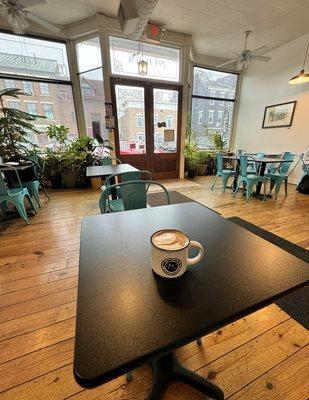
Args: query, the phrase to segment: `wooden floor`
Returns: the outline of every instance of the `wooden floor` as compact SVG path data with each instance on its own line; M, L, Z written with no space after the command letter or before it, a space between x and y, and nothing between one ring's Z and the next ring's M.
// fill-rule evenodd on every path
M0 226L0 400L64 399L77 400L142 400L147 398L151 384L151 371L146 365L135 372L133 381L127 384L123 376L93 390L85 390L75 383L72 372L72 365L79 250L80 222L83 215L98 214L98 192L94 190L61 190L52 193L52 202L42 198L44 204L38 215L31 219L31 225L27 228L18 218ZM227 399L238 400L307 400L309 392L309 333L276 305L271 305L205 337L200 348L194 342L177 351L184 364L221 386ZM247 204L240 194L234 200L229 193L222 195L219 188L212 193L209 188L209 179L204 177L193 182L182 180L166 181L168 189L174 189L218 211L225 217L238 216L304 247L309 249L309 196L297 194L291 185L288 198L281 195L277 201L270 199L265 202L252 198ZM163 398L167 400L198 400L204 397L182 384L176 383L169 387Z

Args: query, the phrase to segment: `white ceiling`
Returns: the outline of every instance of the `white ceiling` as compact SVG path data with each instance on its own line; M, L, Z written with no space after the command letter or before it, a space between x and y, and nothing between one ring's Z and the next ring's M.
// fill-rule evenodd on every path
M249 46L250 50L263 45L273 48L309 32L309 0L159 0L151 20L164 25L167 29L179 32L191 34L196 53L217 57L228 58L233 56L232 51L240 51L243 46L243 31L250 29L253 33L249 40ZM63 25L69 24L96 14L98 12L104 13L111 16L116 16L120 0L49 0L47 4L31 7L31 11L51 22Z

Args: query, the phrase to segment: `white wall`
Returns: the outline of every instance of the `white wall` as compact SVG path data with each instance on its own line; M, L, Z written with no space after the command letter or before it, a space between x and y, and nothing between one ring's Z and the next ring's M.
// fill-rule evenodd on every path
M240 102L236 126L234 146L234 150L241 149L251 152L262 151L266 153L289 151L296 153L302 153L309 145L309 83L298 85L288 85L289 79L299 73L302 64L306 46L309 40L309 33L295 40L281 46L265 54L272 57L271 61L267 62L252 61L248 69L244 72L240 98ZM265 106L293 100L297 100L293 123L290 128L278 128L262 129L262 124ZM291 177L290 181L296 184L301 174L301 169L297 168ZM305 68L307 74L309 69L309 56Z

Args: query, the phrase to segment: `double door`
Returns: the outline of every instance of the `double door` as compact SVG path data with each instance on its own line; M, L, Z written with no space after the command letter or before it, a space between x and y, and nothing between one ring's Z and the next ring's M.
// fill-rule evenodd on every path
M128 163L141 170L148 170L152 172L155 179L162 179L177 178L179 174L180 136L181 110L181 86L153 83L122 79L116 79L111 81L113 108L116 115L116 126L115 133L116 155L123 163Z

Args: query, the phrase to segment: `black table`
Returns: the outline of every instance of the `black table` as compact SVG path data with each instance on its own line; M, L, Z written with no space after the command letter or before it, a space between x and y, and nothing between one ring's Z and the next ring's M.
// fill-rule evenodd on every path
M170 379L181 380L216 399L223 399L222 391L214 384L179 365L174 355L174 350L271 303L289 291L305 284L309 277L308 265L304 262L197 203L186 203L131 211L86 217L82 223L74 366L74 374L79 384L85 387L93 387L133 370L144 363L151 362L154 374L154 383L150 400L159 399L165 383ZM150 264L150 235L160 228L176 228L184 231L193 239L202 243L205 249L204 259L198 264L191 267L181 278L168 280L157 276L152 272Z
M88 166L86 170L86 176L89 177L102 177L106 178L111 175L116 174L127 172L134 172L139 170L129 164L118 164L116 165L107 165L101 166L103 165L95 166Z

